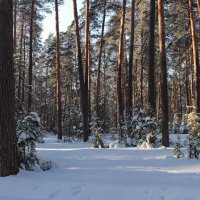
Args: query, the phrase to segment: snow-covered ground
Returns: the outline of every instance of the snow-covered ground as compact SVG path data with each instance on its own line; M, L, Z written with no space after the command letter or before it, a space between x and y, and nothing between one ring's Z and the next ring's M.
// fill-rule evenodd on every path
M143 150L135 148L96 149L92 148L90 143L76 143L72 144L62 143L57 143L55 137L52 136L45 139L45 144L39 144L37 150L40 157L46 160L50 160L54 162L56 166L49 171L34 171L30 172L21 170L17 176L13 176L0 178L0 200L200 200L200 160L189 160L188 158L176 159L173 156L173 148L161 149Z

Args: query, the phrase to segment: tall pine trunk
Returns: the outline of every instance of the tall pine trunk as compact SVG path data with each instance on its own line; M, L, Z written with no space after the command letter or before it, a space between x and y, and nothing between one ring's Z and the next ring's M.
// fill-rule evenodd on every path
M13 7L12 0L1 0L0 3L0 176L16 175L19 171L18 159L17 144L16 132L15 111L15 81L14 74L13 51Z
M32 108L32 86L33 82L32 81L33 65L33 28L34 12L35 0L32 0L31 3L31 8L30 25L30 33L29 50L29 60L28 77L28 89L29 87L28 94L28 112L30 112Z
M101 68L101 64L103 48L104 40L104 32L105 26L106 10L106 4L107 0L104 0L104 5L103 20L102 24L101 37L99 52L98 68L97 71L97 77L96 92L96 109L97 117L99 117L99 107L100 91L100 82Z
M192 8L193 2L192 0L188 0L189 15L190 21L191 38L192 40L192 54L193 58L194 72L194 92L195 102L197 109L197 113L200 113L200 88L199 65L198 50L197 48L196 33L194 19L193 14L193 10Z
M62 140L62 116L61 99L61 72L60 74L61 69L60 60L60 45L59 28L59 21L58 4L58 0L55 0L55 5L56 29L56 101L57 117L57 121L58 135L58 139Z
M128 74L128 84L127 101L127 113L130 118L132 117L133 109L133 73L133 61L134 45L134 28L135 12L135 0L132 0L131 11L131 28L130 45L129 59Z
M156 111L156 102L155 85L155 0L150 0L150 29L149 46L149 55L148 78L148 101L149 105L155 115Z
M167 68L166 59L165 40L165 35L164 16L164 5L163 0L158 0L158 19L159 37L159 45L160 55L161 73L161 80L160 84L161 90L161 102L162 120L162 145L168 147L169 145L169 136L168 123L169 119L168 112L168 95L167 76Z
M85 90L86 96L85 96L87 104L88 107L89 105L88 101L89 95L88 96L89 83L89 49L90 51L89 44L89 23L90 25L89 18L89 10L90 4L89 0L86 0L86 11L85 18L86 16L85 27Z
M86 142L88 141L88 108L86 96L84 80L83 71L83 67L82 56L80 40L79 27L78 21L77 4L76 0L73 0L74 12L75 27L76 35L76 45L78 57L78 63L79 79L80 83L81 101L81 106L83 118L83 130L84 128L83 137L83 141Z
M126 0L122 0L122 14L121 19L120 34L119 45L118 62L117 80L117 101L118 109L117 107L118 115L118 124L121 129L123 118L124 110L123 93L122 88L123 90L122 81L122 76L123 68L122 70L123 64L123 60L124 36L124 26L125 20L126 4ZM120 132L120 136L122 140L122 136Z

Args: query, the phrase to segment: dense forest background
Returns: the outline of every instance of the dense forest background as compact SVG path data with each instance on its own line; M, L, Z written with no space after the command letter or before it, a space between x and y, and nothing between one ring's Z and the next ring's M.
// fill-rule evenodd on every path
M57 134L59 140L70 141L77 139L87 142L90 136L95 137L95 144L103 146L102 135L110 134L122 144L126 146L136 146L144 141L155 145L157 139L156 135L161 133L160 143L167 148L170 144L169 133L190 133L194 141L199 140L200 118L199 120L200 106L199 48L200 17L200 0L175 1L171 0L123 0L119 1L95 0L85 0L78 16L77 1L73 0L74 21L66 28L66 32L59 32L59 5L67 2L55 0L2 0L0 4L0 62L1 66L0 87L1 97L0 102L1 124L0 122L1 152L5 153L0 159L1 166L6 166L0 174L17 173L18 160L15 155L18 151L20 162L28 169L27 158L31 157L30 163L38 159L35 154L35 142L41 142L42 134L38 127ZM46 13L55 13L56 35L50 34L43 43L41 37L43 20ZM198 157L196 149L198 142L194 143L195 149L194 157ZM17 127L14 125L16 117ZM23 133L27 133L24 139ZM17 138L15 137L17 129Z
M199 1L150 1L146 0L126 1L103 1L97 0L85 1L79 17L74 6L75 20L66 28L66 32L59 32L58 15L55 20L57 24L57 36L50 34L43 44L41 40L42 22L45 12L55 12L59 14L56 5L61 2L38 1L34 0L30 1L16 0L14 7L14 41L17 112L18 119L31 111L37 112L42 119L47 130L57 132L60 139L65 135L81 137L84 131L84 141L88 141L88 135L93 132L92 128L101 130L103 134L115 129L123 139L122 128L134 114L142 109L149 115L156 117L166 136L169 131L167 127L176 119L181 123L188 110L188 106L197 106L199 99L198 39L199 35ZM168 146L167 135L164 143ZM158 11L159 4L164 6L164 11L161 6Z

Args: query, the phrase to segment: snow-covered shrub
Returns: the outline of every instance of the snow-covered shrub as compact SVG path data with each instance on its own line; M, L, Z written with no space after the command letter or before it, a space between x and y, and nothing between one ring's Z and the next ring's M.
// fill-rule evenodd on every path
M138 144L143 144L141 143L146 142L150 145L154 146L156 141L156 131L158 126L156 117L154 117L150 114L146 112L142 109L141 109L132 117L131 126L131 132L128 133L128 137L131 142L132 142L131 146L134 146Z
M40 121L40 119L37 114L38 113L32 112L22 120L19 120L17 123L17 131L18 147L18 151L19 157L20 167L27 170L32 170L35 165L38 164L38 159L36 153L35 146L36 148L36 143L39 142L39 143L43 142L43 134L42 127Z
M40 168L44 171L48 171L49 170L53 167L53 163L50 161L42 161L40 164Z
M189 142L188 149L188 157L190 158L194 158L198 159L199 158L200 148L200 137L199 135L195 136L191 135L188 137Z
M198 159L199 158L200 146L200 118L198 114L197 113L197 108L194 106L190 106L192 107L188 107L192 110L191 111L188 115L186 115L187 128L189 132L188 141L188 157L190 158L194 158Z
M64 138L64 142L70 142L74 139L80 139L81 137L82 123L82 118L80 113L78 109L75 105L71 105L67 106L67 107L63 117L63 123L62 130Z
M104 143L102 139L101 134L97 131L94 138L93 138L92 142L94 146L94 148L104 148Z
M98 133L99 134L103 134L104 131L102 127L102 121L97 117L95 113L94 113L92 117L92 122L91 120L90 125L91 135L96 135Z
M178 138L176 139L178 139L174 148L173 153L174 157L179 158L183 158L184 156L183 152L181 150L180 137L178 133Z

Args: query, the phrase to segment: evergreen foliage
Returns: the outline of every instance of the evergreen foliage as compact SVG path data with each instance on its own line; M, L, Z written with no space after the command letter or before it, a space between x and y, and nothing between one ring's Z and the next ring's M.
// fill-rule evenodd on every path
M44 142L42 138L44 137L41 124L40 119L37 114L38 113L32 112L30 114L23 119L18 121L17 126L17 132L18 146L18 150L20 166L23 169L29 170L33 170L35 165L39 164L39 160L36 154L36 149L35 151L36 143L39 143Z
M187 116L186 114L187 127L189 131L188 142L189 140L188 149L188 157L190 158L194 158L198 159L199 158L200 148L200 118L197 112L197 110L195 106L194 105L190 107L187 107L191 109L191 111Z
M81 123L82 121L81 115L78 109L75 105L68 105L66 109L64 114L63 125L62 130L64 138L64 142L70 142L75 139L81 139L82 125Z

